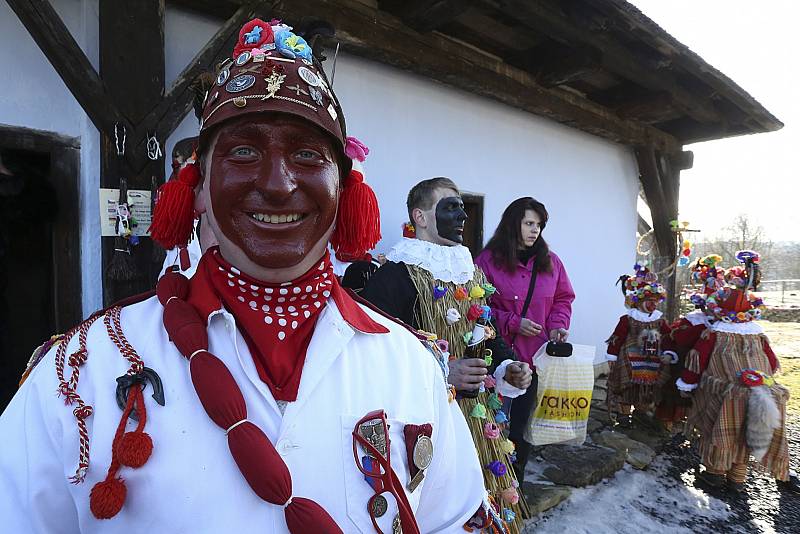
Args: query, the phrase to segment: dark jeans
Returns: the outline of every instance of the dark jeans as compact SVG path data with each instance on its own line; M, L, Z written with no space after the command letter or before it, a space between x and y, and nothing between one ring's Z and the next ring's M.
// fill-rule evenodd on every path
M524 394L513 399L511 403L511 407L509 433L509 439L515 444L517 460L514 465L518 481L522 483L524 476L524 468L527 463L530 452L531 445L524 440L523 436L530 417L534 411L536 406L538 382L538 378L534 369L534 371L531 384Z

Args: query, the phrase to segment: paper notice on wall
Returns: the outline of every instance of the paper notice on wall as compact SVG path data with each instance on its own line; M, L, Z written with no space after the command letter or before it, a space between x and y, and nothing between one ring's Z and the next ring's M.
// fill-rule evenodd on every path
M127 195L130 214L132 221L132 234L138 236L149 236L147 231L151 223L151 190L129 190ZM119 196L119 189L100 188L99 193L99 201L101 221L101 236L116 236L117 207Z

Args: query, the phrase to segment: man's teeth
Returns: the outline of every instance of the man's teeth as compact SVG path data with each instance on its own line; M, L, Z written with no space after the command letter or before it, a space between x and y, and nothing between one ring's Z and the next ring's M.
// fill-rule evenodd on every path
M289 214L273 215L262 213L252 213L251 217L259 221L273 224L288 223L294 222L302 218L302 214Z

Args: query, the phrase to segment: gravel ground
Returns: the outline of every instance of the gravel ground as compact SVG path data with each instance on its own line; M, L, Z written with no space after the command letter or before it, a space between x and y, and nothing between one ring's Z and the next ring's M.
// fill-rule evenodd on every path
M756 532L769 533L800 533L800 495L779 490L772 477L751 467L746 484L747 492L741 495L730 494L724 491L702 491L730 505L732 516L724 521L703 521L702 525L707 532L726 533ZM699 460L695 451L686 443L674 442L665 449L664 454L670 458L672 466L668 471L668 475L688 485L694 484L694 468ZM792 468L800 473L800 417L794 415L788 423L787 429ZM696 526L688 522L685 526L690 528Z

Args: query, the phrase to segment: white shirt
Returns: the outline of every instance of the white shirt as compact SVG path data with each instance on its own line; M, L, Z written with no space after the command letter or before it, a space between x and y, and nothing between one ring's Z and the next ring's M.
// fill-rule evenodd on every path
M146 366L156 370L163 382L166 406L156 405L149 385L144 393L147 410L146 431L154 438L153 454L141 469L122 467L119 473L129 488L122 512L108 520L97 520L89 510L89 493L93 485L104 478L111 459L111 443L122 412L115 403L115 379L129 367L108 337L101 318L92 326L88 339L88 360L82 368L77 392L95 411L87 420L91 443L91 461L85 483L73 486L66 479L74 473L78 459L78 432L72 409L56 397L57 383L53 350L40 362L0 418L0 435L5 436L0 456L0 515L3 531L18 533L157 533L288 532L282 508L263 501L248 486L230 454L224 432L207 417L191 382L187 363L168 338L162 324L162 308L155 297L122 310L122 328ZM458 532L479 507L484 496L482 472L466 423L456 403L449 403L442 374L434 358L414 336L396 324L367 309L369 316L390 329L390 334L366 334L354 330L344 320L331 299L318 320L308 351L296 402L289 403L283 415L258 373L233 317L223 309L212 314L208 327L210 351L223 360L239 385L247 404L248 418L266 433L292 473L293 496L312 498L324 507L344 532L374 532L367 510L367 500L374 493L356 466L352 450L352 432L357 421L372 410L383 408L389 418L392 466L403 484L409 479L402 425L432 423L435 455L421 486L408 496L422 532ZM389 532L398 507L388 495L389 510L379 521L383 532ZM76 335L67 354L78 345Z

